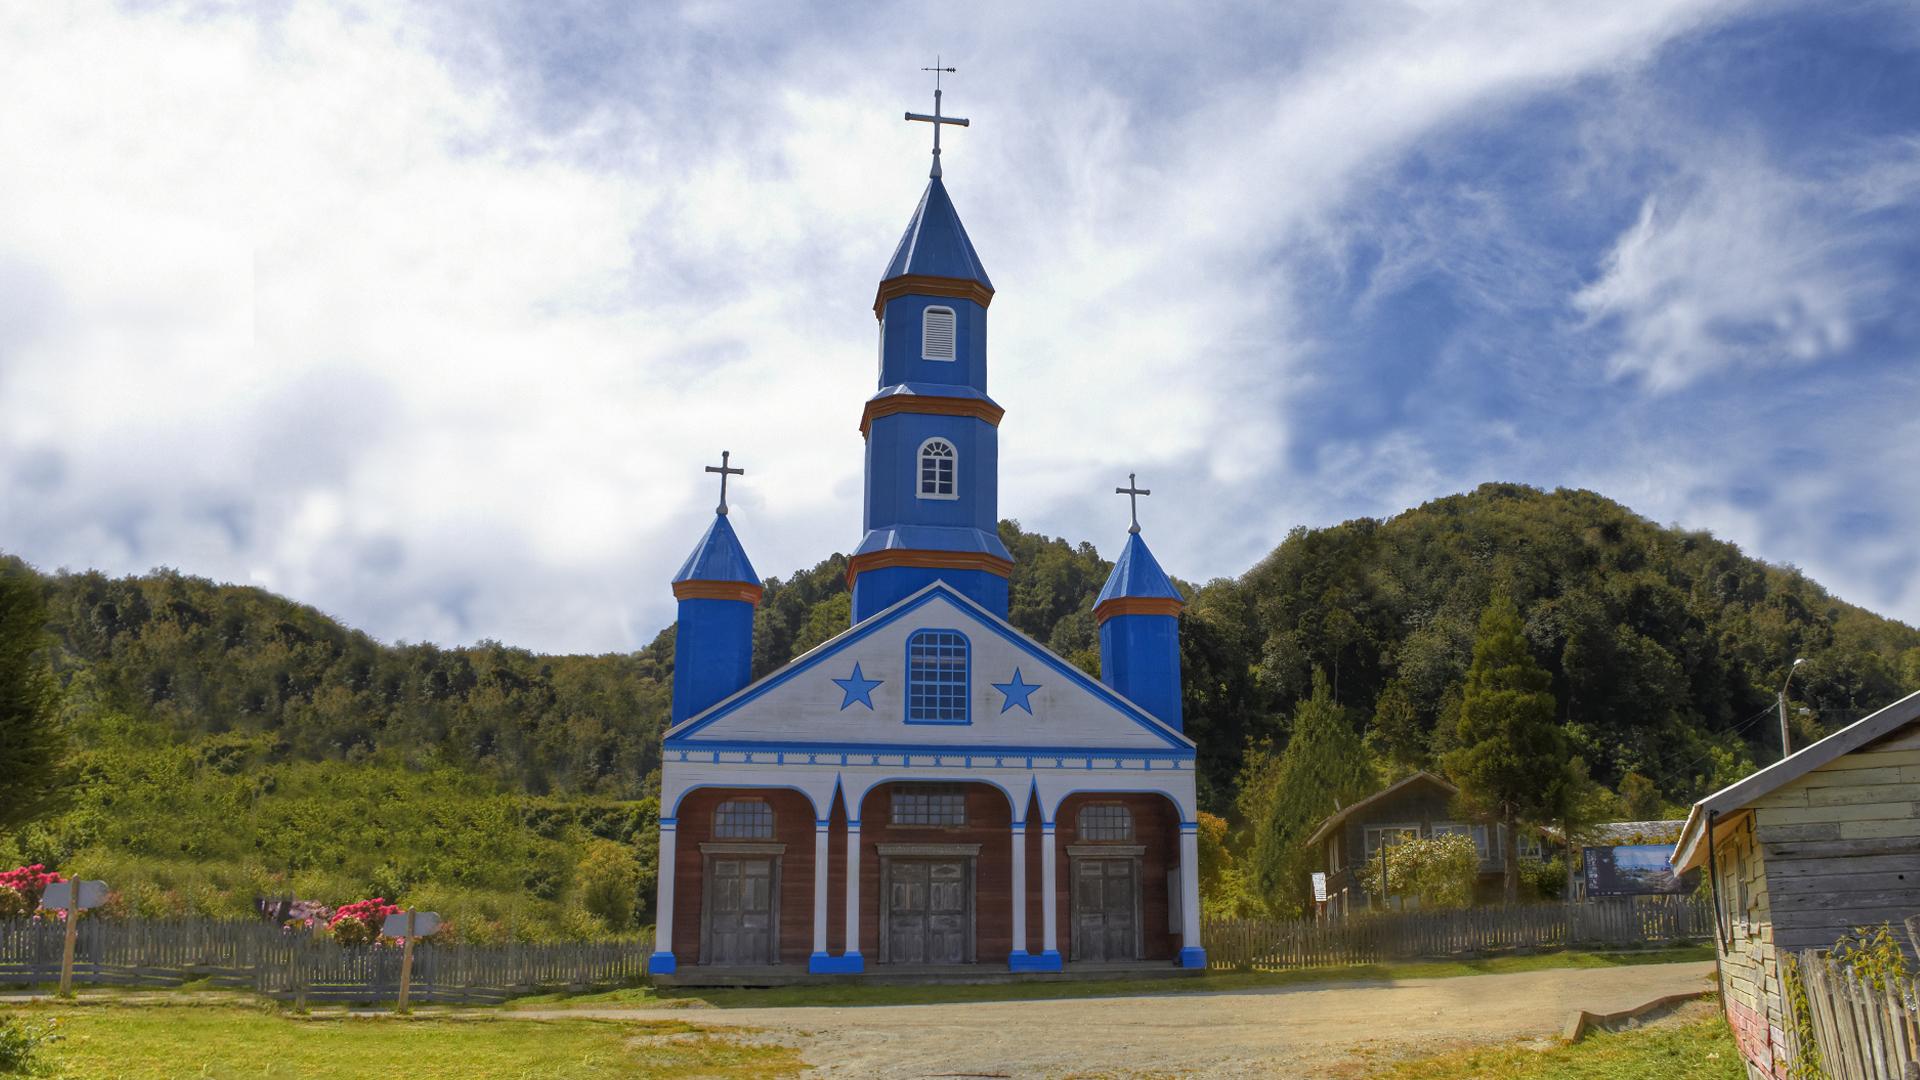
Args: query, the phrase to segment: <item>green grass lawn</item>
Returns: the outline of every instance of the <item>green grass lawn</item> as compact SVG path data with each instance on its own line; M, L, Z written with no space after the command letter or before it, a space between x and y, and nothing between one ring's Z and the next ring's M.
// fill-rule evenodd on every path
M1576 1044L1563 1044L1540 1050L1519 1046L1464 1050L1432 1057L1404 1061L1369 1075L1370 1080L1653 1080L1744 1080L1746 1073L1727 1023L1717 1015L1618 1033L1598 1033Z
M1434 978L1556 969L1585 969L1631 965L1714 960L1710 944L1623 952L1554 952L1474 960L1405 962L1263 973L1214 972L1194 977L966 985L891 986L844 984L748 989L658 989L643 987L579 995L547 995L516 999L508 1008L655 1006L703 1003L721 1008L930 1004L1249 990L1307 984Z
M431 1080L603 1080L614 1078L776 1077L797 1075L802 1065L794 1049L706 1031L691 1024L497 1018L296 1017L266 1008L237 1005L25 1005L4 1012L32 1022L55 1018L61 1039L40 1051L41 1075L71 1080L345 1080L401 1076Z

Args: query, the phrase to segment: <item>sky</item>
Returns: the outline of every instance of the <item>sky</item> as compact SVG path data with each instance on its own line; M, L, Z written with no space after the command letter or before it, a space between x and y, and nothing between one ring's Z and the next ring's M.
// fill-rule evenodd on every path
M927 179L926 65L947 63L945 109L973 122L943 135L945 181L995 286L988 366L1002 421L1000 515L1116 554L1128 522L1116 485L1140 475L1144 533L1168 571L1191 582L1240 574L1295 528L1386 515L1493 480L1596 490L1659 522L1710 531L1767 561L1798 566L1843 598L1916 625L1920 618L1920 20L1912 3L1514 2L966 5L746 3L5 4L0 12L0 548L41 567L129 574L160 566L284 593L388 641L501 642L550 652L632 651L672 621L671 577L711 517L718 452L733 452L732 521L761 574L782 576L859 542L862 402L874 391L874 288Z

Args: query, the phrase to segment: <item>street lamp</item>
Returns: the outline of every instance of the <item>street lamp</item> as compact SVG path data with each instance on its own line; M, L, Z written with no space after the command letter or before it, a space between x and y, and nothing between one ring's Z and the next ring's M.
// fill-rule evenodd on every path
M1786 693L1794 672L1799 666L1807 662L1804 658L1796 658L1790 666L1778 696L1778 706L1783 759L1791 754Z

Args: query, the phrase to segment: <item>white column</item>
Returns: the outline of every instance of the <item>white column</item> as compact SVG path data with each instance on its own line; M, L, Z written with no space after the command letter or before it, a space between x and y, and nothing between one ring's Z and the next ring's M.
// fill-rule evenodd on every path
M655 951L649 961L649 971L653 974L672 974L677 968L677 962L673 953L673 923L675 878L676 824L672 819L663 819L660 824L660 835L657 862L657 898L655 936Z
M1059 964L1056 903L1057 895L1057 859L1054 822L1042 821L1042 870L1043 932L1044 954L1055 964Z
M1011 854L1012 932L1012 957L1017 960L1027 956L1026 937L1026 919L1028 903L1026 893L1026 822L1020 821L1012 823L1010 849Z
M813 959L817 960L827 957L829 846L830 824L824 820L816 820L816 831L814 848Z
M1180 967L1204 968L1206 963L1205 953L1200 941L1201 910L1199 888L1197 822L1183 822L1180 827L1182 946L1180 956Z
M849 819L847 833L847 869L845 919L846 941L844 953L854 971L861 970L860 935L860 883L861 833L859 821Z

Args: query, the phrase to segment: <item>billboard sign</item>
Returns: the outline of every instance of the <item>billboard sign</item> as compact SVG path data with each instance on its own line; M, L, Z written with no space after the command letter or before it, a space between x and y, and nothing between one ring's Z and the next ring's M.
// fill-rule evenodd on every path
M1587 896L1616 896L1680 894L1690 891L1691 883L1675 877L1671 864L1672 845L1629 845L1583 848Z

